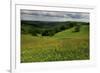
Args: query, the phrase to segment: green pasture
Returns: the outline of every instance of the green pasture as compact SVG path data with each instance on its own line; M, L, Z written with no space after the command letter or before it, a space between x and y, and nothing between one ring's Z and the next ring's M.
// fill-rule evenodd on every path
M21 61L22 63L35 62L39 62L54 61L61 61L76 60L88 60L89 58L89 27L88 25L85 25L81 26L81 28L79 32L72 32L74 31L74 27L63 31L57 33L53 36L33 36L29 34L21 34Z

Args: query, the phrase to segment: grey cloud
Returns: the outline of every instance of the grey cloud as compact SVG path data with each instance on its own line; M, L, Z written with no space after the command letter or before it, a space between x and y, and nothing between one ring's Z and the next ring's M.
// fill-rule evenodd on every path
M40 11L32 10L21 10L21 20L26 20L39 21L76 21L89 22L89 13L77 12L62 12L58 11L60 12L54 11L42 11L38 10Z

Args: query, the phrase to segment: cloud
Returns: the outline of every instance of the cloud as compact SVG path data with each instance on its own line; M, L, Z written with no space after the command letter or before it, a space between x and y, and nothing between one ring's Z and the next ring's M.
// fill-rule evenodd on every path
M89 22L89 13L81 12L68 12L54 11L45 11L37 10L39 11L33 10L21 10L21 20L26 20L39 21L57 21L58 18L58 21L78 21Z

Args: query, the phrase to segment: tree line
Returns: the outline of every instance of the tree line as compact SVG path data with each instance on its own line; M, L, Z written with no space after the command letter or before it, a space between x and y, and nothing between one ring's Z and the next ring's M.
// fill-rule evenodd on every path
M21 34L30 34L34 36L39 36L37 35L46 36L52 36L56 34L57 33L70 28L75 27L74 33L75 32L79 32L80 30L80 26L83 25L89 25L89 23L83 22L76 22L72 21L62 22L52 22L38 21L21 21Z

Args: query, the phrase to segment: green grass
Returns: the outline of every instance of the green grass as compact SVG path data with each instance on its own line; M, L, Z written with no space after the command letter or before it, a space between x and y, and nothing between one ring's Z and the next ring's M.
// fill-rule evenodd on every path
M53 61L58 61L73 60L85 60L89 59L89 27L86 25L82 26L81 25L81 29L80 32L73 32L74 28L69 29L55 34L55 35L51 37L47 36L37 36L25 35L21 35L21 61L22 63L31 62L38 62Z

